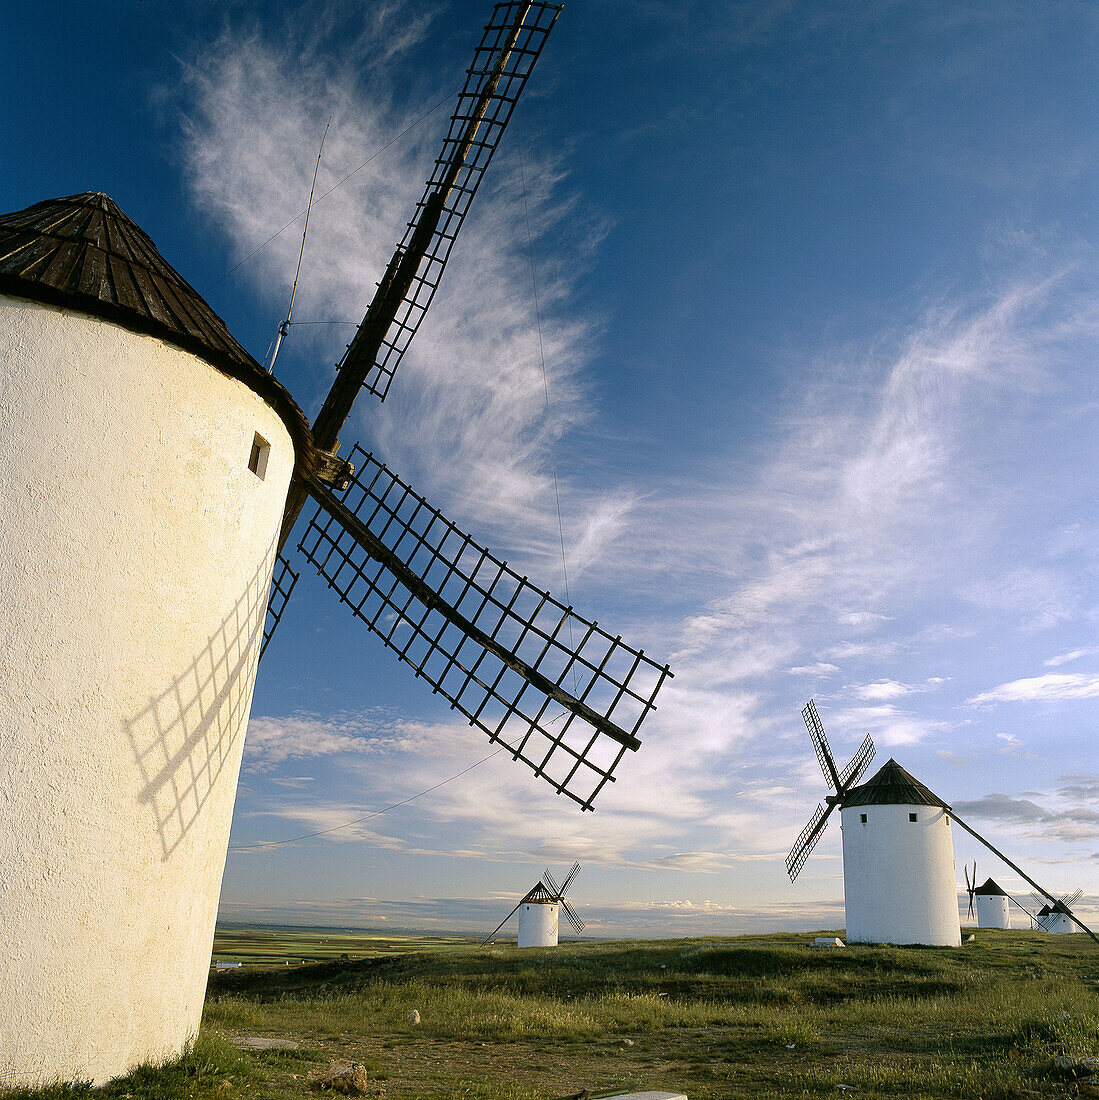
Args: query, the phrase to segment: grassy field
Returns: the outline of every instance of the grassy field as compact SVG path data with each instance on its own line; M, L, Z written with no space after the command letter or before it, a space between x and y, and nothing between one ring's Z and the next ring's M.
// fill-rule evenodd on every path
M340 960L357 960L377 957L397 952L404 954L426 951L437 952L457 947L469 947L472 941L466 938L433 936L427 937L401 933L390 934L323 928L295 928L283 926L255 927L232 925L219 925L215 934L212 956L215 961L238 962L251 969Z
M259 942L263 964L213 975L200 1040L182 1064L138 1073L109 1086L105 1095L123 1098L306 1097L339 1058L354 1060L367 1068L367 1096L535 1100L620 1087L683 1091L693 1100L707 1098L864 1096L997 1098L1099 1096L1099 1083L1059 1067L1055 1058L1099 1056L1099 949L1082 935L981 931L976 942L959 949L870 947L812 949L804 935L587 943L534 951L415 939L405 951L397 941L360 935L355 943L314 932L332 945L333 961L307 966L278 966L302 948L303 940L289 939L282 959L277 941L233 940L239 950ZM293 1051L242 1052L232 1042L251 1035L297 1040ZM54 1096L71 1097L85 1091L55 1090ZM407 1022L411 1009L420 1012L419 1025ZM219 958L231 942L219 937Z

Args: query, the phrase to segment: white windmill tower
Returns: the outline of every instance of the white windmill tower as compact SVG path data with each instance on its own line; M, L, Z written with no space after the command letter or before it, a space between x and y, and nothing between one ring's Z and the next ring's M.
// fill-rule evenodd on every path
M847 942L961 945L951 835L945 804L891 758L866 784L855 785L876 751L868 735L844 772L839 774L813 701L801 712L826 778L836 793L827 797L827 809L820 804L785 861L792 881L798 874L824 829L831 810L839 805L841 816Z
M558 945L559 931L559 915L562 911L576 933L583 931L584 925L564 896L581 869L579 863L575 863L559 888L548 869L544 873L543 879L536 883L486 939L481 946L488 943L517 911L519 915L517 947L521 948L534 947L554 947Z
M1041 930L1052 933L1074 933L1079 922L1073 914L1070 907L1078 900L1083 891L1077 890L1071 894L1045 902L1035 915L1036 924ZM1036 896L1036 901L1042 902L1042 898Z
M257 665L297 577L280 551L308 497L318 505L300 548L359 619L453 707L585 810L630 749L668 671L536 588L451 524L373 456L354 449L355 466L336 457L338 434L361 388L382 399L431 300L477 187L559 12L558 5L523 0L497 4L476 52L428 186L341 365L340 373L312 428L286 390L231 336L223 322L110 199L94 192L43 202L0 218L0 734L0 941L0 1082L32 1085L55 1079L104 1081L142 1063L176 1056L197 1033L243 741Z
M971 921L975 914L978 928L990 928L1007 929L1011 927L1009 902L1011 897L989 876L981 885L976 885L976 862L973 866L972 880L968 869L964 867L969 897L968 917Z

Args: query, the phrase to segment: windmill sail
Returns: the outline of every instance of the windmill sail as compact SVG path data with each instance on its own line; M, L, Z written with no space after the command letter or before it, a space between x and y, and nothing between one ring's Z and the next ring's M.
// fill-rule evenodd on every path
M802 711L802 716L814 747L819 763L826 779L834 790L840 791L842 786L822 723L817 712L814 701L810 700Z
M579 933L583 931L585 926L582 920L571 907L568 902L562 898L560 901L561 909L575 932Z
M849 787L856 785L872 761L876 753L876 749L869 734L867 734L855 755L840 775L839 792L846 792Z
M563 896L567 891L581 869L580 863L575 862L569 873L566 877L560 889L560 894Z
M565 899L565 895L581 868L579 863L575 862L559 889L555 889L562 911L576 933L582 932L585 926L583 922Z
M260 655L262 657L281 618L299 575L284 556L280 554L277 557L273 574L265 619Z
M360 619L471 722L585 810L608 781L626 749L638 749L637 731L669 671L534 586L461 531L370 454L357 447L351 452L357 471L339 496L313 478L307 488L319 505L299 548Z
M819 802L813 816L799 835L786 859L786 868L791 881L795 880L824 831L826 819L833 808L833 803L826 807Z
M854 788L874 757L876 750L870 735L866 735L855 755L843 770L842 774L838 772L824 729L812 698L802 710L802 716L826 781L837 793L827 798L827 808L822 804L818 804L813 816L799 835L786 858L786 868L791 881L795 880L823 833L830 813L836 805L842 805L845 796Z
M341 383L329 396L313 430L321 445L330 448L360 385L384 401L395 372L436 291L452 247L479 184L560 11L561 6L524 0L497 4L476 51L434 169L413 218L397 248L367 312L340 365ZM336 425L329 440L330 421Z

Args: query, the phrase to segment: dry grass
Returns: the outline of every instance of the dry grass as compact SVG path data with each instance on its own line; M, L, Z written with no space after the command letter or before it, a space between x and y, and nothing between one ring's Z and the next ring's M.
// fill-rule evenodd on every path
M309 1095L334 1059L352 1059L365 1065L375 1097L457 1097L532 1100L618 1086L684 1091L691 1099L775 1096L834 1097L848 1091L880 1097L1011 1097L1099 1095L1099 1089L1056 1069L1053 1056L1099 1056L1099 951L1084 937L1021 932L981 932L977 943L958 949L867 947L814 951L805 936L778 935L696 940L574 944L553 950L459 947L334 961L317 967L227 972L213 978L197 1058L159 1071L159 1092L141 1092L128 1078L111 1086L111 1096L300 1098ZM240 1054L228 1042L245 1034L296 1039L299 1051ZM405 1019L411 1008L421 1013L418 1027Z

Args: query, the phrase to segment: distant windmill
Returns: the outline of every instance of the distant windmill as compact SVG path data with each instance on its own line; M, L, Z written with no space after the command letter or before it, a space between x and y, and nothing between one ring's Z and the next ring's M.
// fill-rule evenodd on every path
M974 861L972 879L969 878L968 868L965 868L969 901L968 918L971 922L975 915L978 928L1011 928L1009 902L1013 900L990 876L983 884L977 885L976 861Z
M1077 890L1070 894L1047 902L1037 894L1033 895L1035 901L1041 905L1034 917L1037 927L1044 931L1052 933L1067 933L1074 932L1079 921L1075 918L1070 908L1082 895L1082 890Z
M950 821L955 822L1010 867L1099 943L1099 938L1068 909L1069 901L1055 899L939 798L891 759L865 784L854 786L875 753L868 735L844 773L838 773L814 703L812 699L801 712L827 781L837 793L827 797L828 809L820 804L790 851L785 863L792 882L797 876L822 833L833 806L841 806L847 941L960 945L960 934Z
M177 1055L198 1030L231 815L258 659L279 621L297 575L280 552L308 498L317 505L299 548L356 616L454 708L568 799L589 810L626 751L639 748L638 731L669 671L536 587L464 534L374 456L354 447L349 461L337 456L338 436L361 389L383 399L433 297L475 192L560 11L557 4L522 0L497 4L476 50L432 175L312 427L286 389L233 338L223 322L110 198L91 192L43 202L0 218L0 631L6 660L0 664L0 866L4 867L4 943L0 985L19 994L0 999L0 1082L18 1084L108 1077ZM143 965L120 977L117 960L138 958Z
M580 933L585 926L565 899L565 894L581 869L579 863L575 863L559 888L547 869L543 877L518 903L483 942L482 946L488 944L515 913L519 912L518 947L552 947L558 944L559 911L563 912L575 932Z

